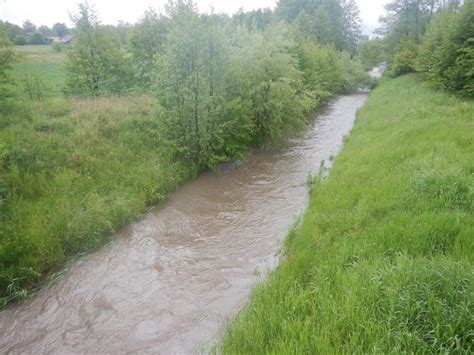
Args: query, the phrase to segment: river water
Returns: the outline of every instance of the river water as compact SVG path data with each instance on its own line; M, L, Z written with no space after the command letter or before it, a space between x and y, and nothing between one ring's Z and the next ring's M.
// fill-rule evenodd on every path
M286 147L273 150L253 150L244 163L221 165L220 174L204 173L194 180L186 184L165 203L119 233L111 244L68 265L62 278L43 289L31 299L21 304L11 307L0 313L0 353L193 353L206 352L222 332L225 324L246 301L254 285L272 268L276 266L283 239L299 213L306 207L308 198L307 178L318 170L322 161L329 167L331 158L341 149L343 138L352 128L357 110L366 101L367 93L350 95L335 97L314 119L304 137L291 140Z

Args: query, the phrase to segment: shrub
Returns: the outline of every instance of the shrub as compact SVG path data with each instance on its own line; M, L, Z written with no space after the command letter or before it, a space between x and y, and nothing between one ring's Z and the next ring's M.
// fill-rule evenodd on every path
M25 45L27 44L27 40L26 36L22 35L16 35L13 40L14 44L17 45Z

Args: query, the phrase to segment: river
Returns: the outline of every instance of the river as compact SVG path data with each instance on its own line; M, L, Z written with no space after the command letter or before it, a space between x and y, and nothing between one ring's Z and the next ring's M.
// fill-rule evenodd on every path
M108 245L67 265L62 277L22 304L12 306L0 313L0 353L192 353L207 352L222 332L226 323L247 300L253 286L277 265L282 241L298 215L304 211L308 200L308 176L318 171L323 160L329 169L332 157L341 149L343 138L352 128L357 110L367 100L366 92L351 95L337 96L315 116L304 137L293 139L284 147L272 150L258 149L251 152L246 161L240 164L222 164L219 175L207 172L181 187L166 203L146 214L143 219L127 227Z

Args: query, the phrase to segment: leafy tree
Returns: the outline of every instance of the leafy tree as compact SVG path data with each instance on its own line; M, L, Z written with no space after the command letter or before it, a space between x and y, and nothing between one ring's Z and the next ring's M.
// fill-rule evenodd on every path
M358 49L357 54L357 58L362 64L366 70L368 70L385 61L386 60L385 56L384 41L380 38L375 38L370 40L363 43Z
M30 36L28 41L30 45L31 44L35 44L36 45L41 44L45 44L45 36L40 32L36 31Z
M70 93L88 94L94 98L105 92L121 93L130 85L129 75L126 68L127 66L122 52L115 37L108 36L106 32L100 25L94 10L88 3L79 4L79 13L71 17L75 25L75 35L73 44L71 49L68 53L68 60L66 67L68 73L67 82L68 89Z
M36 25L35 25L29 20L25 20L23 24L23 30L26 35L32 35L36 30Z
M357 42L360 29L356 4L350 2L344 9L343 4L340 0L281 0L277 2L276 14L277 18L290 22L297 21L297 26L307 35L324 44L333 44L340 50L346 49L352 51L354 46L351 44ZM351 21L346 24L346 20Z
M25 35L16 35L13 40L14 44L17 45L26 45L27 43L27 39Z
M423 39L420 50L419 61L419 68L434 85L450 90L459 92L467 96L474 96L474 1L468 0L462 7L460 11L456 11L457 7L453 8L452 4L436 15L434 19L430 24L426 34Z
M116 30L120 44L124 47L127 43L128 34L132 26L131 24L127 22L119 21L116 27Z
M417 67L418 45L414 39L408 38L398 44L395 49L394 54L391 58L389 62L389 73L395 77L404 74L415 72Z
M273 20L273 11L267 8L265 9L261 9L245 12L241 9L232 17L233 23L239 26L245 27L249 30L263 30L270 25Z
M303 74L299 69L299 62L297 56L297 45L292 28L281 23L274 23L261 33L252 33L240 32L233 58L233 80L238 96L249 105L249 112L244 114L251 117L253 129L252 139L256 144L268 141L278 141L284 136L293 133L306 122L306 113L310 110L314 103L311 93L304 88Z
M16 36L24 36L25 34L22 28L17 25L7 22L1 21L0 19L0 31L2 28L7 37L10 41L13 41Z
M160 118L162 123L161 138L166 149L165 151L171 159L185 159L200 167L213 166L218 162L236 154L240 149L236 139L229 138L238 135L243 125L235 125L234 113L238 104L230 97L226 97L226 91L230 54L223 27L218 16L199 16L192 1L185 2L169 2L167 8L171 19L170 30L163 54L160 58L158 97L163 110Z
M163 50L169 28L169 19L163 16L159 16L153 9L148 9L141 20L130 30L129 37L129 45L133 60L133 63L137 77L138 86L149 90L152 85L153 74L156 66L157 53L162 52Z
M62 37L68 34L68 30L67 26L63 23L55 23L52 28L52 31L55 36Z
M39 27L37 31L38 32L40 33L45 37L51 36L53 33L51 29L47 26L43 25Z
M344 45L344 49L350 52L351 54L355 54L360 42L361 36L361 20L359 14L359 9L357 3L353 0L343 0L343 29Z

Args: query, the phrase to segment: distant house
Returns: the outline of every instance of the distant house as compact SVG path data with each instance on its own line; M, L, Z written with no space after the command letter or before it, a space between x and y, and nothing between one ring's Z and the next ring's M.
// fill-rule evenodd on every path
M45 37L45 42L46 44L59 43L60 39L60 37L54 36L49 36Z
M49 44L69 44L71 41L73 37L70 35L65 35L61 37L57 36L49 36L45 38L46 43Z
M61 37L59 43L64 44L69 44L72 40L73 36L69 35L64 35L66 36Z

